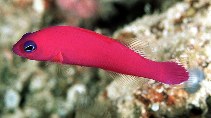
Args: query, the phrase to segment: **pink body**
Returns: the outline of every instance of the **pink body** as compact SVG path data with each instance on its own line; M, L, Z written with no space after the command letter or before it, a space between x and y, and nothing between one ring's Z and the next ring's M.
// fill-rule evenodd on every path
M129 48L122 44L110 38L91 31L85 29L67 26L55 26L46 28L28 35L22 37L20 41L14 45L13 49L15 53L23 57L34 60L49 61L57 61L64 64L69 64L100 68L124 74L132 75L142 77L153 79L164 83L171 84L178 84L187 80L189 76L185 68L178 64L174 62L158 62L152 61L143 57ZM23 43L28 40L33 40L37 45L37 50L29 54L24 52L24 50L22 49Z

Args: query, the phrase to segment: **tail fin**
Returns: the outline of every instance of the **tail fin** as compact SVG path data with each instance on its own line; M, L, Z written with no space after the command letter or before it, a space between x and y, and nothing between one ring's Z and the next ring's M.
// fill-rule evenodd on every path
M161 62L162 64L163 70L159 77L160 82L164 82L163 83L172 85L175 84L179 84L188 80L189 76L189 72L180 64L176 62Z
M177 88L183 88L189 93L194 93L200 89L202 80L206 79L205 78L205 75L203 71L204 70L202 70L199 68L192 68L188 70L189 72L189 79L183 83L178 86Z

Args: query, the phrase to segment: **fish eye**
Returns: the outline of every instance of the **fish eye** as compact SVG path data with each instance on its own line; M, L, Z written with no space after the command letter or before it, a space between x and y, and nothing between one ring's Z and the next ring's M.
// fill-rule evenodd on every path
M35 42L33 41L26 41L24 44L24 51L29 53L34 51L34 49L35 51L37 47Z

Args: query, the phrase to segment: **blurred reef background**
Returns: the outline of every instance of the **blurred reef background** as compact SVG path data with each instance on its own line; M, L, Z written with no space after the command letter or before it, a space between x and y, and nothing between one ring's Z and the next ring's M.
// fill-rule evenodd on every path
M211 118L211 25L211 0L1 0L0 3L0 117L3 118L108 118L206 118ZM58 64L33 61L21 58L13 54L11 49L13 44L19 40L23 34L41 29L52 25L72 25L82 27L113 37L118 41L125 42L135 39L144 40L149 46L151 51L143 50L149 58L159 61L165 61L175 59L179 59L190 71L194 73L195 77L191 83L186 84L182 87L178 86L173 87L152 81L149 81L149 86L140 85L133 81L122 79L123 77L118 74L110 78L109 73L100 69Z

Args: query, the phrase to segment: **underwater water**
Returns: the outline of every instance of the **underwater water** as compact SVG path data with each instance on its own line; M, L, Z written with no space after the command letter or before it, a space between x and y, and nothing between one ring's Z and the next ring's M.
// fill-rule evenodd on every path
M210 28L211 24L211 4L210 0L200 0L196 1L188 0L173 0L170 2L167 0L160 1L144 0L105 0L6 0L0 1L0 103L0 117L5 118L43 118L47 117L52 118L153 118L178 118L176 117L192 118L211 117L211 63L211 32ZM135 47L135 51L141 51L148 58L157 61L179 61L192 75L190 79L182 84L174 86L142 78L132 78L126 75L109 72L101 69L69 65L64 65L56 63L35 61L26 59L15 55L12 51L12 47L25 33L36 31L45 27L54 25L68 25L81 27L89 29L111 37L120 42L125 43L130 47L134 47L133 40L139 40L143 44Z

